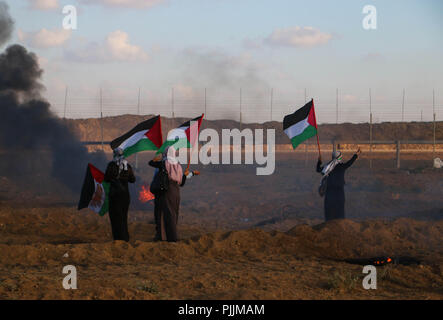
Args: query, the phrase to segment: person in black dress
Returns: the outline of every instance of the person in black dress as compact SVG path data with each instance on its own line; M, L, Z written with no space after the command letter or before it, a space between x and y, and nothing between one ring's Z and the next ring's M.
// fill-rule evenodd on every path
M326 176L327 182L324 204L325 220L327 221L335 219L345 219L345 195L344 190L345 180L344 178L345 172L354 162L361 153L360 147L352 158L346 162L342 163L342 155L340 151L337 151L333 153L331 162L324 166L322 164L321 158L318 159L316 171Z
M159 155L149 162L149 165L158 169L163 168L167 170L169 181L169 185L166 191L154 194L155 195L154 206L154 214L156 226L156 233L154 241L162 241L174 242L178 241L177 226L179 214L180 198L180 187L184 186L187 180L191 178L192 176L201 174L197 171L189 172L188 168L183 174L181 165L175 157L176 150L171 146L164 151L162 155Z
M111 224L113 239L116 240L120 240L129 241L128 222L128 212L130 201L130 197L128 183L133 183L136 181L132 168L123 157L123 151L119 148L114 150L114 159L108 164L103 181L110 183L109 198L109 215Z

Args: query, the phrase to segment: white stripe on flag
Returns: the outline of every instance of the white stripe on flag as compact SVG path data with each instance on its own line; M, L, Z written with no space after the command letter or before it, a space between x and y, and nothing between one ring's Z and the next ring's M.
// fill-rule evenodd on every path
M301 134L310 124L308 122L308 118L305 118L305 119L296 123L285 130L284 131L288 136L291 140L294 136L297 136Z
M119 147L123 149L124 150L136 144L140 139L147 138L145 135L149 130L144 130L137 132L123 142L122 143Z
M173 141L177 139L187 139L187 136L185 130L188 128L186 127L181 127L173 129L168 133L167 138L168 141Z
M93 196L88 206L90 209L97 213L99 213L104 204L106 195L103 187L102 184L101 184L94 180L95 186L95 190Z

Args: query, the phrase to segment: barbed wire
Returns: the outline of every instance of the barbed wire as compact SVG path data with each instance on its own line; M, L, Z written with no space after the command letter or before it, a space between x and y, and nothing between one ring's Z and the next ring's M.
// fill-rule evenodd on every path
M109 88L85 91L81 89L67 87L65 94L48 97L53 113L62 118L98 118L102 116L116 116L124 114L158 114L169 117L190 117L204 112L206 119L213 120L222 119L240 121L246 123L276 121L281 121L285 115L293 112L312 97L307 94L303 97L282 93L277 90L265 94L240 90L236 93L219 90L195 90L185 93L178 90L148 90L132 88ZM441 120L439 116L443 113L443 105L436 100L432 95L422 99L409 99L405 101L401 99L385 98L381 100L376 97L367 100L355 98L355 101L348 101L339 95L335 96L328 95L314 96L317 119L319 123L356 123L369 122L371 112L373 123L404 121L408 122L433 121L435 116L436 121Z

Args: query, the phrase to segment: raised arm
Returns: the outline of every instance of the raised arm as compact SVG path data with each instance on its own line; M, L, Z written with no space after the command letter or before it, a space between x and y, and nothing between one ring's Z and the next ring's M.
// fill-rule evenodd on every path
M361 151L360 146L357 151L350 160L349 160L345 163L343 165L345 169L349 168L355 161L361 153Z
M354 154L352 158L343 164L343 166L346 170L348 168L354 163L358 156L357 154Z

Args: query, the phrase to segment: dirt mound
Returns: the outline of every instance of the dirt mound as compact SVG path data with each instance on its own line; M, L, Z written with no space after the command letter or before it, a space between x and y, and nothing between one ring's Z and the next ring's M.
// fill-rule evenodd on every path
M295 237L302 247L304 247L307 253L317 256L328 257L332 259L359 258L389 255L393 256L410 255L429 261L433 261L437 258L442 261L443 248L440 243L443 238L443 221L429 222L421 221L405 218L401 218L393 221L389 221L381 219L363 221L359 223L349 220L339 220L321 224L313 227L306 225L297 226L288 231L287 234Z
M335 298L396 299L400 298L439 299L443 297L443 269L441 241L443 234L443 222L418 221L411 219L398 219L393 221L373 220L358 222L347 220L331 222L314 226L298 225L286 232L270 231L255 229L232 231L212 231L181 225L179 231L182 240L176 243L153 242L154 228L143 212L131 212L130 228L131 242L111 241L108 217L100 217L89 212L78 212L73 208L37 209L24 209L2 208L0 212L0 298L7 299L326 299ZM381 254L415 256L424 262L417 266L388 266L379 270L379 290L368 291L361 288L362 267L345 263L341 259L371 256ZM62 270L65 265L75 265L78 275L78 290L64 290L61 285L63 277Z

